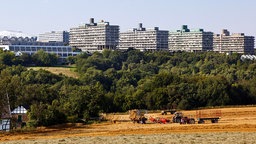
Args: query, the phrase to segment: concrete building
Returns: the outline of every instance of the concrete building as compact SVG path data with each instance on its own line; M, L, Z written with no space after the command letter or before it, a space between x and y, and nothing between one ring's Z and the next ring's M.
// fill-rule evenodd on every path
M97 23L94 23L94 19L92 17L89 24L85 24L81 26L75 28L71 28L70 31L70 46L72 47L81 49L83 51L93 52L96 51L101 51L104 49L116 49L119 41L119 26L115 25L110 25L109 22L102 21Z
M79 52L73 52L71 47L69 46L61 46L43 45L0 45L0 47L1 49L14 52L16 56L18 56L22 54L22 53L26 53L30 55L31 55L42 49L44 51L48 53L52 53L58 55L60 60L64 60L65 59L69 56L75 56L81 53Z
M192 30L188 29L187 25L183 25L181 30L178 30L174 32L170 32L169 35L169 50L172 51L186 51L190 52L205 51L212 51L213 49L213 33L211 32L206 32L202 29L200 29Z
M138 28L135 28L126 32L124 32L120 33L120 37L119 42L118 49L125 50L129 49L127 48L132 48L137 49L143 51L147 51L164 50L168 50L168 31L163 30L159 30L159 28L157 27L151 29L147 29L142 27L142 23L140 23Z
M39 36L38 41L43 42L63 42L64 44L68 44L69 42L69 32L65 31L51 31L53 32L48 32L41 34L39 34Z
M235 53L250 54L254 54L254 37L252 36L245 36L244 33L239 33L231 34L230 36L230 32L228 30L224 29L221 34L215 34L213 43L214 51L222 53Z
M64 42L56 41L43 42L37 41L37 37L9 37L5 36L0 38L0 45L38 45L43 46L41 45L46 46L64 46L65 44Z
M52 53L57 55L59 59L60 62L65 62L65 59L69 56L75 56L81 53L81 52L78 51L74 52L70 46L66 46L64 42L58 41L51 41L47 42L45 41L43 42L37 41L35 37L30 37L32 38L26 37L11 37L5 36L1 38L0 39L0 49L2 49L8 51L14 52L16 56L19 56L23 54L24 53L28 53L26 54L32 55L37 52L37 51L42 50L48 53Z

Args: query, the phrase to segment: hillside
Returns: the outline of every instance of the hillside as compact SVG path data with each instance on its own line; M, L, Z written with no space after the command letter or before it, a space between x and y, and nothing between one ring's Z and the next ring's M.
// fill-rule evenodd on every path
M54 67L35 70L29 70L21 64L27 59L24 54L23 59L19 59L8 52L2 52L0 55L2 61L0 79L1 94L9 96L11 110L20 105L27 106L30 110L30 125L35 126L48 126L58 124L83 120L87 120L91 117L97 117L100 112L108 113L115 112L125 112L131 109L161 110L163 109L174 108L186 110L196 109L202 107L238 105L251 105L256 104L256 65L255 61L242 61L239 54L226 55L215 53L190 53L182 52L178 53L162 52L142 52L135 50L129 50L124 52L105 50L101 53L96 52L91 55L84 53L73 58L76 65L76 71L79 76L78 78L68 77L64 76L70 74L70 68L58 68ZM58 74L63 72L63 76ZM4 99L0 103L4 104ZM42 54L43 57L48 55Z

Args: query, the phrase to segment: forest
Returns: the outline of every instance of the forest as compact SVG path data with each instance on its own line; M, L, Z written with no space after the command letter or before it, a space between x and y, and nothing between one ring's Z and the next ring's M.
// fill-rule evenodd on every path
M99 113L120 112L125 112L131 109L137 109L158 110L171 108L184 109L196 109L202 107L256 104L256 62L248 60L240 60L241 54L232 54L228 55L211 52L201 52L197 53L179 52L172 53L167 51L147 52L141 52L137 50L130 49L126 51L118 51L104 50L102 53L96 52L92 54L83 53L75 57L68 57L68 63L76 65L76 71L79 75L78 79L65 76L61 74L56 75L44 70L35 71L26 67L32 64L36 66L54 66L57 62L57 56L40 51L31 56L25 54L19 57L8 51L0 51L0 109L6 104L6 97L8 96L11 109L21 105L29 109L29 126L45 126L68 122L88 121L92 117L97 117Z

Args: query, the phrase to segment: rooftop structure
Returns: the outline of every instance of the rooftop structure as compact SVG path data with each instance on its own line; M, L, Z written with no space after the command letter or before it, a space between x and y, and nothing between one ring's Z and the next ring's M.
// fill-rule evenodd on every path
M120 33L120 39L118 47L118 49L125 50L129 48L132 48L137 49L143 51L154 50L168 50L168 31L163 30L159 30L159 28L157 27L151 29L147 29L142 27L142 23L139 23L139 27L137 28L133 28L133 29L126 32L124 32Z
M85 24L81 26L75 28L71 28L70 31L70 46L73 47L81 49L83 51L93 52L96 51L101 51L104 49L110 49L114 50L117 46L119 41L119 26L115 25L110 25L109 22L102 21L97 23L94 23L94 18L91 18L89 24Z
M256 56L254 55L242 55L240 59L243 61L247 59L248 60L256 60Z
M63 42L58 42L54 41L46 42L41 42L37 41L37 37L30 37L32 38L26 37L9 37L5 36L1 38L0 39L0 45L32 45L49 46L63 46L66 44Z
M14 37L2 36L4 37L0 37L0 45L7 45L18 44L16 45L21 44L26 44L35 43L37 39L36 37L16 37L12 36Z
M254 54L254 37L252 36L245 36L245 34L243 33L235 33L230 35L230 33L228 30L224 29L221 34L218 34L214 35L214 39L213 43L214 51L222 53L235 53L250 54Z
M14 37L21 37L25 38L26 37L30 38L33 37L29 35L21 32L22 31L0 31L0 38L7 37L9 38Z
M187 25L183 25L181 29L174 32L170 32L169 35L169 50L172 51L186 51L190 52L203 51L209 51L213 50L213 33L211 32L206 32L202 29L198 29L192 30L188 29Z

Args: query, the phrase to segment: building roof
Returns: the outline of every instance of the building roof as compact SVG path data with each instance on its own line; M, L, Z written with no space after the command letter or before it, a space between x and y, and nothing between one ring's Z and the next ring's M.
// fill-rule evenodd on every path
M26 114L27 112L27 110L22 106L18 106L18 107L14 109L11 113L12 114Z
M31 36L27 34L25 34L19 31L0 31L0 37L2 37L6 36L10 38L13 37L24 37L22 38L29 37L30 39Z

